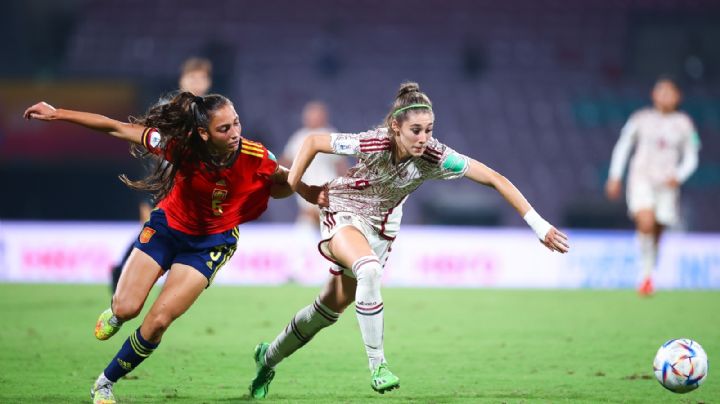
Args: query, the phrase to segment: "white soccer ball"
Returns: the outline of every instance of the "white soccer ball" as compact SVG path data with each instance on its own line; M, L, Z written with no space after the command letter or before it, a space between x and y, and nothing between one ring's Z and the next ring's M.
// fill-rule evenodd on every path
M664 387L673 392L678 393L686 393L696 389L704 382L707 377L708 371L708 362L707 355L700 344L690 339L674 339L666 342L659 349L655 357L653 365L656 378Z

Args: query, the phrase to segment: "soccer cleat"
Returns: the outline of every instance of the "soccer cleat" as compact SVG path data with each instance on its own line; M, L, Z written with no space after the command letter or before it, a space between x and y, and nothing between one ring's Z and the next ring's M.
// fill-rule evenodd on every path
M96 324L94 333L96 338L99 340L106 340L110 338L120 329L120 325L114 325L110 324L109 320L113 317L112 309L109 308L102 313L99 317Z
M109 381L104 377L101 376L95 383L92 388L90 394L94 404L115 404L116 402L112 391L113 383Z
M382 363L376 370L372 372L371 377L371 387L376 391L381 394L399 388L399 378L392 373L387 367L387 363Z
M653 284L651 278L646 278L641 284L639 288L638 289L638 293L642 296L649 296L653 294L654 293L654 289Z
M263 363L265 360L265 355L270 345L267 343L261 343L256 346L253 357L256 365L256 375L249 387L251 397L259 399L267 396L269 389L269 385L275 376L275 372L273 368L267 366Z

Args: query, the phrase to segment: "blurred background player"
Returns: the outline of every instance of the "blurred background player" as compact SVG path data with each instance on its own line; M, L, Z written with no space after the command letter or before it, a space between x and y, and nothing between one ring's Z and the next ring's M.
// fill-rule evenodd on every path
M653 293L652 273L657 261L659 241L664 229L678 223L679 188L697 168L700 143L698 134L690 117L677 109L681 100L681 92L676 83L668 78L660 78L654 86L651 95L653 107L641 109L633 114L624 126L613 151L608 180L606 184L606 194L610 200L617 200L621 194L622 176L633 146L635 150L630 164L627 182L626 196L629 214L635 222L640 253L642 280L637 291L642 295L649 295Z
M203 96L207 95L212 85L212 64L209 59L193 57L188 59L182 64L178 86L179 86L180 91L187 91L192 93L197 96Z
M201 97L207 95L212 83L212 64L209 59L193 57L184 61L181 66L178 84L180 92L186 91ZM124 265L128 258L133 248L134 243L131 243L126 250L120 262L111 268L111 289L114 294L117 284ZM143 197L138 206L140 223L142 224L148 221L153 207L153 202L151 197ZM154 159L158 157L153 156L147 158Z
M318 101L311 101L305 105L302 114L302 127L292 134L285 147L280 162L284 166L291 166L306 137L312 133L329 133L334 132L334 128L329 123L329 116L328 109L325 103ZM348 167L345 157L331 154L320 154L315 157L312 164L303 175L303 182L314 185L321 185L343 174ZM319 211L318 206L309 203L301 198L296 198L298 209L296 220L297 225L309 227L315 232L319 223Z
M291 273L289 277L291 282L302 278L302 271L306 270L306 251L311 251L318 241L319 211L318 206L309 203L301 198L295 198L297 205L297 212L294 231L295 245L298 251L290 267ZM283 151L280 162L283 166L290 167L308 135L312 133L327 133L334 132L334 128L329 122L329 112L326 104L319 101L311 101L305 104L302 113L302 126L291 135ZM318 154L302 178L306 184L322 185L345 172L348 168L345 156L329 154Z

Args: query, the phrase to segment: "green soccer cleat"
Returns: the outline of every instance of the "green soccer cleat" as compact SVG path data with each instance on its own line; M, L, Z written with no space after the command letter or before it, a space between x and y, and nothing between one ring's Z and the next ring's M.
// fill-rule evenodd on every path
M94 404L116 404L112 389L114 384L105 378L101 376L94 384L91 390L90 394Z
M386 363L382 363L376 370L372 372L371 377L371 387L377 392L381 394L399 388L399 378L392 373L388 368Z
M265 360L265 355L270 345L267 343L261 343L256 346L253 357L256 365L256 375L249 387L251 397L257 399L264 398L267 396L269 389L269 385L275 375L274 369L267 366L263 363Z
M96 324L94 333L96 338L99 340L106 340L110 338L117 333L121 326L122 325L114 325L110 324L109 320L113 317L112 309L109 308L102 313L99 317Z

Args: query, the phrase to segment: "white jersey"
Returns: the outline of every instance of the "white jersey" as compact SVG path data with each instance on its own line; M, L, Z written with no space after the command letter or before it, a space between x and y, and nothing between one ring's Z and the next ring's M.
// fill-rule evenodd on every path
M628 186L640 183L647 183L652 186L662 185L670 179L675 178L682 183L692 174L697 166L699 139L695 128L689 116L682 112L663 113L653 108L646 108L633 114L622 129L621 135L614 149L610 169L610 178L617 179L621 178L629 155L633 145L637 147L630 163L628 179Z
M399 230L402 213L402 206L408 195L428 179L451 179L463 177L469 166L469 159L433 138L429 139L423 155L397 164L393 162L391 147L392 141L386 128L380 128L356 134L331 133L331 144L333 153L356 156L360 161L343 176L329 182L329 206L323 211L331 217L338 212L348 212L363 218L384 238L393 239Z

